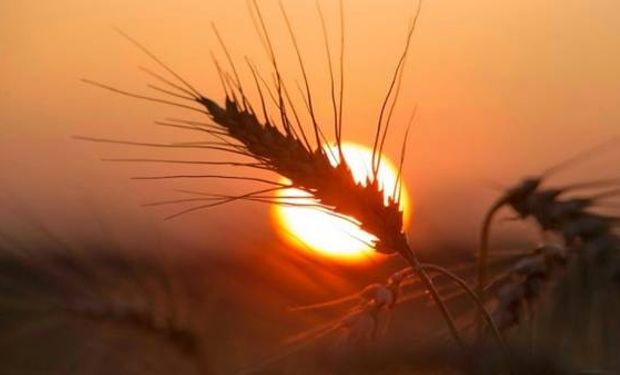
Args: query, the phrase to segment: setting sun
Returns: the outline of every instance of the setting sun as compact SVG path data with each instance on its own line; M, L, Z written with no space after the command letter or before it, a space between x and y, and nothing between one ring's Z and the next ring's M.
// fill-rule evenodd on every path
M375 253L369 246L375 240L374 236L362 230L352 222L332 215L317 208L279 205L274 208L277 224L281 228L280 233L299 247L304 250L340 261L362 262L373 257ZM354 177L357 182L365 182L371 170L372 150L364 146L352 143L343 143L342 148L344 156L352 171ZM398 169L387 157L383 156L378 174L381 185L384 189L386 199L392 196L398 175ZM310 204L314 202L308 193L297 189L282 190L279 194L283 202L299 205ZM401 195L401 208L404 213L404 220L405 226L409 224L410 212L409 196L403 183ZM339 164L337 152L332 146L332 152L327 152L333 165Z

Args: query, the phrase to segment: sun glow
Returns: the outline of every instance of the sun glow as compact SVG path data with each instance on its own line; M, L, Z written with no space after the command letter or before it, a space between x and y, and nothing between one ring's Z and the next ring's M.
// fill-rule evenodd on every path
M274 214L282 235L301 249L339 261L356 262L361 262L374 258L376 253L368 246L375 240L374 236L362 230L355 224L348 220L334 216L320 209L311 207L299 207L299 205L315 203L306 192L296 189L287 189L277 193L283 202L298 205L294 206L278 205L274 207ZM354 178L357 182L365 182L371 171L372 150L364 146L352 143L343 143L342 150L345 158L352 171ZM378 173L379 182L384 189L386 199L393 193L399 171L389 159L383 155ZM404 213L404 225L408 226L410 215L410 201L406 188L403 183L401 194L401 208ZM339 162L336 150L333 146L328 154L333 165Z

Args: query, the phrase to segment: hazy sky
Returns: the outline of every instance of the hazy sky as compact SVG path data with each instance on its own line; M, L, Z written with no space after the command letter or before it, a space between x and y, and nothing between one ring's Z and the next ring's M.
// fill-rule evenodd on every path
M108 145L83 144L69 138L74 134L149 141L190 140L192 134L155 128L151 121L167 117L197 118L176 109L131 100L84 85L78 79L86 77L143 93L149 77L139 72L138 66L155 67L151 61L112 31L118 26L149 46L209 96L221 100L221 89L209 56L210 49L222 57L209 23L215 21L238 63L248 54L268 76L269 64L254 31L245 0L109 1L58 0L46 1L0 1L0 170L3 181L0 192L19 196L44 217L80 225L84 216L72 214L92 203L115 223L117 218L136 217L180 235L220 242L236 231L252 236L269 235L268 208L242 204L191 215L171 223L161 223L165 210L143 209L138 204L178 195L172 190L187 183L139 183L128 181L130 176L188 169L171 166L118 165L98 162L101 157L157 156L213 159L218 155L172 154ZM410 232L420 243L449 231L471 243L476 236L479 218L496 193L488 189L488 179L507 184L620 132L620 3L615 0L543 1L539 0L427 1L423 7L387 152L395 159L405 124L414 105L418 104L418 119L413 130L405 174L416 209ZM345 72L346 88L344 137L353 141L369 144L382 97L401 49L414 3L403 0L345 0L346 45ZM317 99L321 121L329 130L330 120L326 58L314 0L283 0L296 30ZM275 0L260 1L288 82L300 79L293 51ZM611 153L563 178L617 176L620 153ZM338 2L323 0L334 55L338 49ZM230 183L197 184L205 190L231 189Z

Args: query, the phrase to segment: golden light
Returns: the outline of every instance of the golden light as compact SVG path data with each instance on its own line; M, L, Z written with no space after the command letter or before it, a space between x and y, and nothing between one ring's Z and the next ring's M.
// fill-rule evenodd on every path
M352 262L363 262L375 258L377 253L368 246L374 242L375 237L364 231L350 221L331 215L320 209L313 207L300 207L299 205L315 203L307 192L296 189L286 189L277 193L283 202L294 204L297 206L276 205L274 209L277 225L281 228L280 232L285 238L304 250L339 261ZM366 181L372 168L372 150L367 147L353 143L343 143L342 148L343 154L351 170L355 180L362 183ZM392 196L398 175L398 169L384 154L378 173L378 179L385 192L385 199ZM408 226L410 215L410 201L406 188L403 183L401 194L401 208L404 213L404 224ZM339 163L338 155L334 146L330 146L333 152L327 151L331 162L334 166Z

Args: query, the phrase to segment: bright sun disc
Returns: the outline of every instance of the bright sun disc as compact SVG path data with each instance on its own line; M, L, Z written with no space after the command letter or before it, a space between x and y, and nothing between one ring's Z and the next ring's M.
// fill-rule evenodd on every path
M298 206L276 205L274 210L278 225L283 229L279 232L301 248L323 256L342 261L358 262L368 260L375 252L367 245L374 243L375 237L362 230L355 224L345 219L336 217L319 209L310 207L299 207L299 205L315 203L306 192L296 189L286 189L277 193L283 202L294 204ZM365 182L371 170L372 150L364 146L352 143L342 143L342 151L357 183ZM384 189L386 198L392 195L397 180L398 170L386 157L382 156L378 177L380 184ZM408 225L410 214L409 196L403 183L401 194L401 201L400 206L404 213L404 225ZM337 165L338 161L337 149L333 148L327 152L332 165Z

